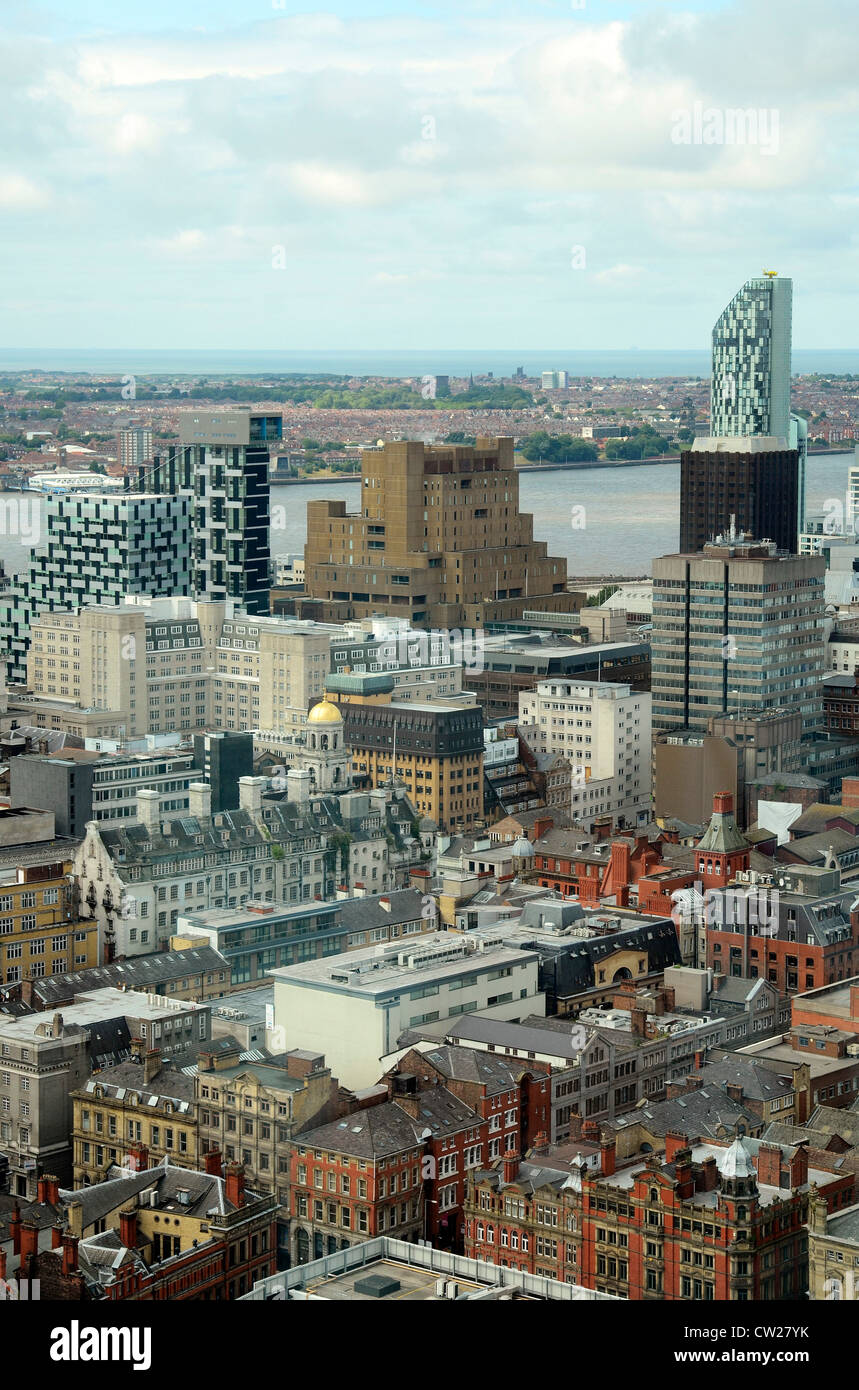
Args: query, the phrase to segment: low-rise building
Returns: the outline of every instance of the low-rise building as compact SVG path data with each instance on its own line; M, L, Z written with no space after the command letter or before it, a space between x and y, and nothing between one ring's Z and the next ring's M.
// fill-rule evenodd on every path
M325 1053L332 1068L344 1084L357 1089L375 1083L381 1071L380 1060L397 1051L402 1033L475 1011L510 1020L544 1010L544 997L538 986L536 952L509 948L500 941L484 938L479 942L438 932L411 942L356 951L337 961L316 960L270 971L275 981L275 1024L283 1029L284 1047L309 1046Z
M141 1166L151 1166L165 1159L179 1166L194 1168L198 1161L197 1115L194 1103L194 1080L183 1069L164 1065L158 1048L146 1049L138 1043L128 1061L102 1069L71 1094L73 1106L73 1186L78 1187L101 1182L113 1166L128 1167L133 1162ZM141 1163L141 1154L148 1155L148 1162Z

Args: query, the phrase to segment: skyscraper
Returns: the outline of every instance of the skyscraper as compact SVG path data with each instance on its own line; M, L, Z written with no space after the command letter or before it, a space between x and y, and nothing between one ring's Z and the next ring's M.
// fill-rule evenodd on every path
M761 278L748 280L716 321L712 335L712 364L710 422L710 436L773 436L790 441L790 409L792 280L765 273Z
M282 416L258 414L242 410L181 412L179 445L170 447L140 474L140 485L160 493L190 492L193 496L192 524L193 544L193 587L196 597L203 600L235 599L251 614L268 613L269 577L269 449L282 440Z
M766 271L760 278L748 280L717 320L712 333L712 364L709 437L697 439L692 449L681 454L681 551L696 549L735 525L756 537L775 540L780 548L796 551L804 522L807 427L803 419L790 413L792 281Z
M669 555L656 559L653 564L652 709L654 732L687 729L706 731L708 718L719 713L758 712L780 709L800 711L806 735L819 727L822 717L821 683L825 662L823 635L825 562L822 556L778 556L774 547L740 541L706 546L702 553Z
M31 557L29 566L0 597L0 634L8 681L24 682L27 678L26 657L32 618L36 613L78 608L86 604L118 604L131 595L182 596L189 594L191 551L189 497L123 493L51 494L45 500L46 542Z

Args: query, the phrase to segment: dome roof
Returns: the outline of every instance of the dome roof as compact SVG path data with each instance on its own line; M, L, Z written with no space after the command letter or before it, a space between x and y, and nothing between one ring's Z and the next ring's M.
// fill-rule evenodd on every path
M520 836L514 843L512 847L511 852L514 856L521 857L531 856L533 852L531 844L524 836Z
M746 1147L741 1138L738 1137L717 1161L717 1167L722 1177L729 1178L743 1178L756 1177L756 1172L750 1151Z
M324 698L312 708L308 716L308 723L315 724L343 724L342 716L337 706Z

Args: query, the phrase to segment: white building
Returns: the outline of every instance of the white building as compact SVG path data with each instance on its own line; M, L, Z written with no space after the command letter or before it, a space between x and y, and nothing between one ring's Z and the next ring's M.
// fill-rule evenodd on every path
M651 813L650 747L651 737L651 694L632 690L627 684L556 679L539 683L534 691L521 691L519 698L519 724L533 727L542 753L563 755L571 764L571 816L576 819L605 815L633 824Z
M296 1047L318 1049L342 1084L357 1089L375 1084L383 1069L380 1061L397 1050L402 1033L474 1012L505 1020L545 1013L545 998L538 986L538 953L511 949L488 935L479 942L445 933L416 940L413 945L384 946L350 953L347 958L320 960L273 970L275 1026L283 1029L283 1050Z

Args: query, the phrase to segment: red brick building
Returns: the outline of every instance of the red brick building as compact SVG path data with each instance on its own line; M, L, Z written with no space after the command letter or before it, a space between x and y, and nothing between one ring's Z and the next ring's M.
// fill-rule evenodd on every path
M39 1280L42 1300L162 1301L233 1300L248 1292L255 1282L276 1272L276 1199L246 1190L242 1165L228 1164L222 1178L220 1153L207 1154L207 1172L177 1168L166 1163L142 1171L112 1170L120 1175L77 1191L60 1193L67 1225L52 1229L52 1248L39 1250L39 1224L24 1218L15 1237L20 1253L19 1279Z
M853 1176L808 1168L805 1146L784 1146L741 1137L729 1145L710 1141L691 1145L686 1135L670 1134L664 1154L635 1159L616 1169L614 1140L602 1140L599 1158L537 1150L523 1164L511 1155L489 1172L475 1174L469 1182L466 1206L465 1251L470 1256L636 1300L772 1300L801 1298L807 1289L807 1238L804 1226L811 1180L833 1211L852 1202Z
M518 1107L491 1106L489 1119L481 1116L440 1083L421 1090L415 1073L392 1077L393 1100L385 1100L385 1092L360 1109L331 1124L304 1133L290 1143L290 1250L293 1263L303 1263L380 1234L407 1241L426 1239L434 1244L458 1250L462 1239L462 1213L467 1172L487 1165L493 1122L501 1134L519 1131Z

